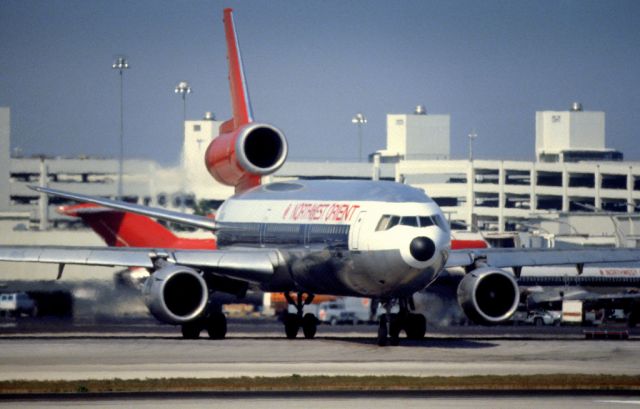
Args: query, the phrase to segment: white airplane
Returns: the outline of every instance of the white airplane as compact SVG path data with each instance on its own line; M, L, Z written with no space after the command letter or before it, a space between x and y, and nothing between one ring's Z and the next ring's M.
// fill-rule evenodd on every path
M113 248L0 246L0 261L21 261L59 264L59 278L66 264L143 267L152 272L144 287L145 301L151 313L160 321L181 326L184 338L197 338L204 328L213 339L225 338L227 323L223 314L210 305L211 295L216 291L242 295L250 288L283 293L297 309L297 314L288 314L284 320L286 336L294 339L302 326L305 338L314 338L318 320L311 314L303 315L303 306L317 294L346 295L381 299L386 312L381 318L378 333L378 345L397 344L401 330L410 338L421 339L425 336L426 322L423 315L413 313L412 294L429 286L446 267L464 267L467 272L456 291L458 300L467 315L478 323L493 324L507 320L518 307L519 290L513 273L503 268L512 268L518 273L522 266L576 264L640 260L640 249L571 251L479 249L452 249L451 233L440 209L423 191L403 184L384 181L299 181L261 185L261 177L276 172L287 159L287 142L283 133L271 125L254 122L243 70L231 9L224 9L224 19L228 56L233 118L223 124L219 135L208 147L205 160L209 172L219 181L236 187L236 194L224 202L213 219L40 187L33 188L39 192L206 229L217 235L217 248L205 249L167 248ZM399 305L399 314L390 314L393 305ZM291 292L299 294L294 301Z

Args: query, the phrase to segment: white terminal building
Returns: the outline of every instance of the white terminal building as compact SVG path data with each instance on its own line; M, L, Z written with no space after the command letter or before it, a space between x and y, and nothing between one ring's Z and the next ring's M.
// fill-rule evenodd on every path
M602 245L640 246L640 212L640 162L624 162L621 153L605 146L605 112L584 111L576 102L570 110L535 112L536 161L450 159L450 115L429 115L420 105L413 114L387 114L387 147L371 155L368 163L340 162L288 162L268 180L273 181L305 178L366 179L375 178L393 180L424 189L442 208L454 226L490 232L497 237L502 233L516 231L534 231L543 235L572 237L574 241L587 237L603 236ZM54 188L114 198L116 194L118 161L114 159L76 158L25 158L10 154L10 108L0 108L0 218L6 226L45 230L73 226L74 221L56 213L54 207L65 202L44 197L29 189L27 185L44 184ZM204 168L204 152L221 123L208 113L204 119L186 121L182 166L167 168L149 160L126 160L124 166L124 199L142 204L178 208L184 203L189 210L201 202L213 208L233 193L233 189L217 184ZM592 217L585 221L585 215L599 215L598 222Z

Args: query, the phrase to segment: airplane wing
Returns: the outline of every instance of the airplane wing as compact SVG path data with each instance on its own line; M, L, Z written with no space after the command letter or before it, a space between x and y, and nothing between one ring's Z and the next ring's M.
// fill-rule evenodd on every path
M87 203L94 203L109 208L134 213L151 217L158 219L210 230L215 230L217 226L215 221L207 217L196 215L182 213L159 208L149 207L121 201L117 201L99 197L63 191L44 187L30 186L33 190L44 193L48 195L56 196Z
M490 266L500 268L510 267L515 268L526 266L567 265L579 265L599 263L634 262L640 261L640 249L632 248L600 249L587 248L583 249L517 249L490 248L486 249L452 250L449 257L446 267L465 267L480 263Z
M571 287L567 288L563 287L555 287L546 289L541 292L531 293L526 298L526 302L529 309L541 308L548 309L561 309L564 301L581 301L588 304L592 308L628 308L640 301L640 293L631 291L627 288L616 292L610 290L606 293L596 292L596 290L587 290L580 287Z
M528 298L532 300L536 304L541 304L566 301L564 300L595 301L610 302L626 300L640 300L640 293L634 292L624 292L627 290L622 290L618 292L598 293L593 291L581 290L574 290L563 288L552 288L539 293L531 293Z
M0 246L0 261L52 263L60 265L59 278L62 273L62 268L68 264L82 265L136 267L153 268L156 260L163 259L169 262L204 270L227 277L238 279L254 283L262 283L268 281L274 273L275 268L279 265L280 258L278 252L273 250L251 249L245 250L189 250L138 248L64 247Z

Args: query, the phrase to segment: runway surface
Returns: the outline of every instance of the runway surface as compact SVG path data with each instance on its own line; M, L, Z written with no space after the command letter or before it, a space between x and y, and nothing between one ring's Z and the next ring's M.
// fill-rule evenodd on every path
M0 401L0 408L14 407L18 405L22 408L71 408L80 407L103 408L126 407L142 409L150 408L157 409L178 407L183 409L200 408L229 408L294 409L302 408L319 409L335 408L340 409L362 408L375 409L387 409L391 407L401 407L407 409L439 408L478 409L550 408L559 409L573 409L577 407L582 409L625 408L640 408L640 398L614 395L608 396L501 396L495 397L487 396L477 397L453 392L446 396L425 397L405 396L383 397L378 396L366 397L342 397L328 396L320 398L293 396L262 398L223 398L212 396L206 397L176 399L163 397L142 399L89 399L85 400L71 399L48 401Z
M0 331L0 380L26 379L31 380L72 380L83 379L189 377L205 378L216 377L313 375L382 375L441 376L573 373L640 375L640 343L636 337L626 341L586 341L576 332L557 335L540 335L531 329L533 335L502 335L493 331L488 335L472 332L431 334L425 341L415 342L404 341L399 347L377 347L371 325L329 331L325 326L321 328L317 340L286 340L277 324L260 329L231 326L228 339L222 340L182 340L174 329L109 332L75 331L59 332L35 331L25 333Z

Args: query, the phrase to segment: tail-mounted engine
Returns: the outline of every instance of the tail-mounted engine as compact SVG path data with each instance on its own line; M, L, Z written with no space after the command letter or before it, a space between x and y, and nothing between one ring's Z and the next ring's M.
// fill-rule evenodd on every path
M272 174L280 168L286 160L288 149L286 138L280 130L268 124L250 123L232 132L224 133L211 141L205 155L205 162L210 174L219 182L231 186L235 186L237 191L245 189L259 184L261 176Z
M177 265L165 265L150 276L147 280L143 291L145 302L151 313L160 321L171 324L181 324L192 320L200 316L206 309L208 298L208 290L204 279L194 270L188 267Z
M467 274L460 283L457 290L458 301L467 316L476 323L488 325L500 323L510 318L517 309L520 297L517 283L512 275L503 270L485 267L474 270Z

